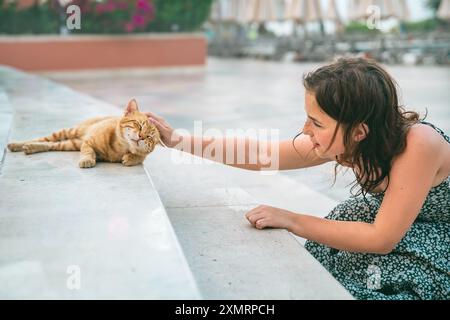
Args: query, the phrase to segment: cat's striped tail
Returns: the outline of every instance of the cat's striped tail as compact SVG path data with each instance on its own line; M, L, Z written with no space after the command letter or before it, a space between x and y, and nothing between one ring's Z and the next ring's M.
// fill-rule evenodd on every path
M13 142L8 144L8 149L13 152L23 151L28 154L37 152L54 151L79 151L81 146L81 142L79 129L75 128L71 128L69 129L65 129L55 132L48 136L27 141L17 142Z

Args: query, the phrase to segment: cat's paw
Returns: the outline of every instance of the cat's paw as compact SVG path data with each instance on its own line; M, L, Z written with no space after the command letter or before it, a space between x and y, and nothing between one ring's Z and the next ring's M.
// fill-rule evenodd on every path
M44 152L49 150L48 146L44 143L27 143L23 145L22 149L24 152L27 155L40 152Z
M96 163L95 159L85 158L81 159L80 159L79 163L79 167L82 168L91 168L95 166L96 164Z
M140 158L137 157L131 154L125 154L122 158L122 164L125 166L134 166L141 163Z
M23 145L25 144L21 143L9 143L7 146L8 149L12 152L16 152L23 151Z

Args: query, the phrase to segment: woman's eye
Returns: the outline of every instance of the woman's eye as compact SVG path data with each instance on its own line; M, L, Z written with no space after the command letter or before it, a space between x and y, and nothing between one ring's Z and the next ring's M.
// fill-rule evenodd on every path
M317 123L313 122L313 124L317 127L321 128L323 126L318 125Z

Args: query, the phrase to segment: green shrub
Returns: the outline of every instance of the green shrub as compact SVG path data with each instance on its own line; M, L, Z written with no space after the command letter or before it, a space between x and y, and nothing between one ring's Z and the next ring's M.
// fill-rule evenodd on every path
M59 16L57 12L51 8L49 4L38 5L35 1L34 5L26 9L21 10L17 10L15 3L5 3L5 0L0 0L0 34L34 34L55 33L59 33Z
M153 0L156 8L156 13L154 21L150 23L147 29L149 31L163 32L178 31L191 31L198 30L208 18L210 14L211 7L213 0Z
M212 0L105 0L101 3L87 0L74 0L70 4L78 5L81 9L81 30L70 30L71 33L87 33L94 34L117 33L146 32L180 32L197 30L209 17ZM59 33L60 25L65 26L65 9L60 9L57 0L51 0L39 6L37 0L33 6L25 9L17 9L16 4L6 4L5 0L0 0L0 34L26 34Z
M404 22L403 25L404 30L408 32L428 32L433 31L439 28L444 28L448 27L449 24L444 21L435 18L431 18L429 19L412 22Z
M105 0L101 2L95 2L87 0L73 0L71 3L79 6L81 10L81 30L73 30L74 33L128 33L144 31L148 25L154 18L155 9L152 0Z
M369 29L365 23L357 22L349 22L345 27L345 32L348 33L367 34L373 35L378 34L381 32L377 29Z

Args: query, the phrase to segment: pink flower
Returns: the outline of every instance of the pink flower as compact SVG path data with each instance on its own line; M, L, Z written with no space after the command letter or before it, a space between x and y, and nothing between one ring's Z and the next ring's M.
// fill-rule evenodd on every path
M96 5L95 10L95 12L99 14L108 13L113 11L117 8L115 3L110 1L109 1L105 3L100 3Z
M116 8L116 4L114 2L110 1L107 2L105 7L107 12L110 12L115 10Z
M133 23L129 22L125 24L125 31L129 32L130 33L134 31L134 27Z
M148 12L152 10L150 3L146 0L138 0L137 3L137 8L143 10L144 12Z
M132 20L134 25L135 26L136 26L140 27L145 26L146 22L144 17L140 15L134 15Z
M123 10L129 9L128 8L128 3L126 2L118 2L117 4L117 8Z
M106 8L104 4L99 4L95 7L95 11L97 14L101 14L106 12Z

